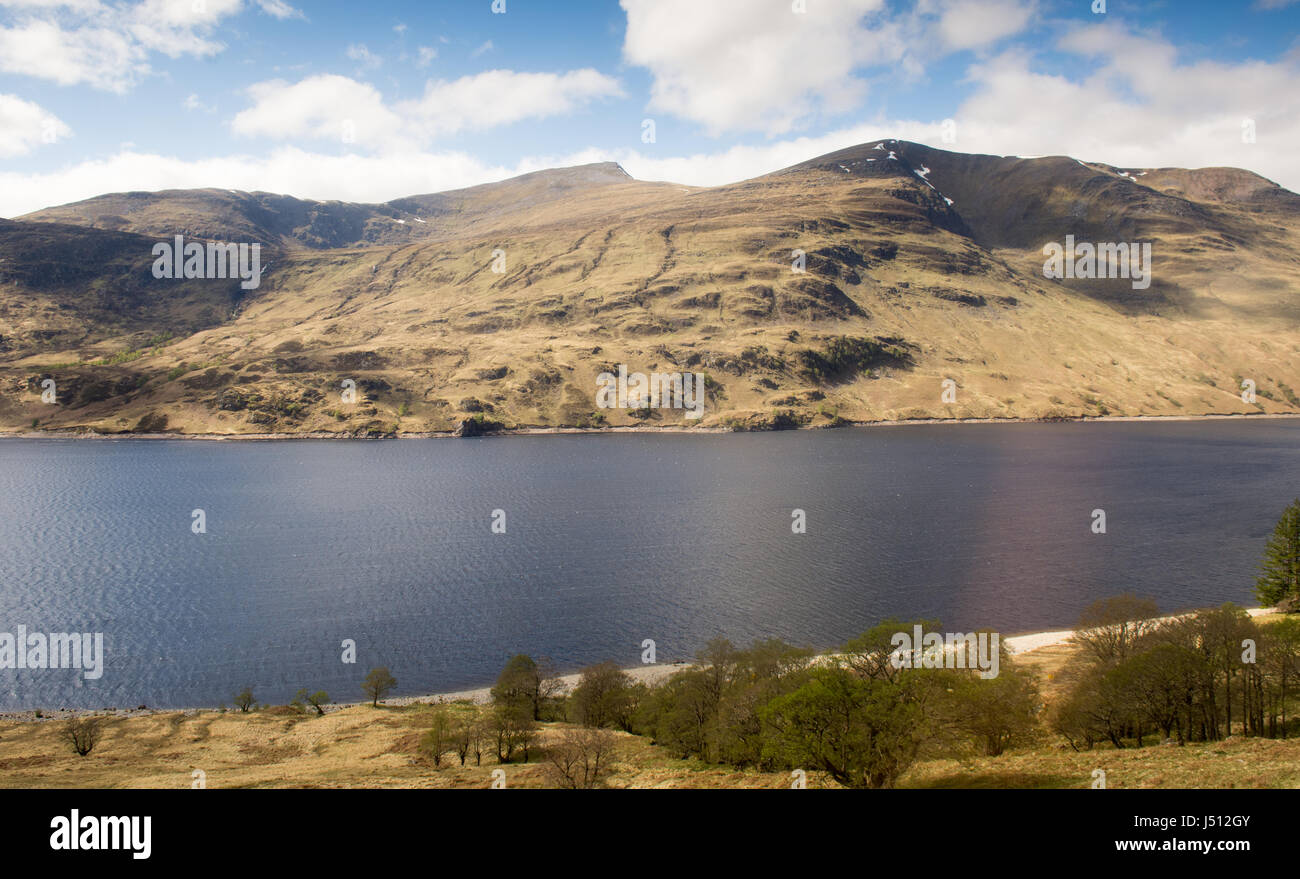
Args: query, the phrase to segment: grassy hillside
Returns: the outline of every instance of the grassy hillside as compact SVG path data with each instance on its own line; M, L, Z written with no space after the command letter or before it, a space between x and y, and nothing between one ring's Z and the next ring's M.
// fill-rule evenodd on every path
M501 766L487 747L481 766L461 766L452 753L436 768L419 743L436 710L430 703L399 706L351 706L318 716L283 706L251 712L192 711L105 717L103 741L86 757L77 757L63 738L58 717L39 722L0 721L0 785L11 787L189 787L195 768L204 771L208 787L406 787L481 788L491 786L493 769L504 768L509 787L554 787L556 783L543 753L560 741L569 724L544 723L530 761ZM1300 741L1233 737L1214 742L1117 750L1104 744L1087 751L1073 751L1063 739L1043 730L1030 746L1014 748L997 757L926 760L904 774L900 788L1087 788L1095 769L1104 767L1110 788L1300 788ZM741 769L676 758L646 737L614 732L617 752L608 786L618 788L787 788L792 783L788 773ZM1047 709L1062 697L1062 671L1081 660L1076 647L1068 644L1040 648L1018 656L1017 663L1038 672ZM451 704L451 711L466 715L485 713L489 708L466 701ZM808 772L808 788L837 787L824 773Z
M238 434L326 432L340 434L451 431L475 414L506 427L655 426L753 428L924 418L1026 418L1300 412L1300 301L1294 296L1300 264L1300 198L1251 173L1233 169L1120 169L1061 157L1034 159L966 155L884 140L836 153L754 180L710 189L634 181L612 164L542 172L502 183L372 205L309 202L261 193L206 191L106 196L0 224L0 315L9 319L0 342L0 428ZM230 282L158 282L148 277L150 242L180 235L264 242L269 272L252 292ZM596 374L624 362L631 371L699 371L708 375L709 397L702 421L686 421L680 412L596 408ZM1128 281L1043 278L1043 245L1068 235L1081 241L1152 242L1153 282L1139 291ZM105 397L43 405L38 387L44 378L113 388ZM109 254L53 262L32 238L102 241ZM356 380L362 394L354 406L338 396L343 379ZM889 357L835 359L845 350L892 350ZM1258 385L1254 404L1240 399L1244 377ZM944 379L956 382L956 402L940 399ZM806 273L792 271L795 250L805 253Z

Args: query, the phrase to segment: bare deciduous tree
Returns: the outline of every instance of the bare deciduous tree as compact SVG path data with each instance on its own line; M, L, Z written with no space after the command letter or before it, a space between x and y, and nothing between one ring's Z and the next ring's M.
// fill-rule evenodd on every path
M549 747L547 753L549 775L558 786L568 789L591 789L601 786L612 770L617 748L617 734L605 729L587 728L573 728L562 731L559 741Z
M89 754L98 743L102 734L102 730L99 719L94 717L73 717L68 720L64 728L64 735L78 755L83 757Z

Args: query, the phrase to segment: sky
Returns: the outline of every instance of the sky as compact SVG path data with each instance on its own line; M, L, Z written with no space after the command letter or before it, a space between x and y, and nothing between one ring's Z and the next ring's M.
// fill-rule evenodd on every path
M715 185L746 179L866 140L893 137L964 152L1030 156L1063 154L1128 168L1238 166L1300 191L1300 0L905 0L439 0L322 2L274 0L0 0L0 216L8 217L109 192L211 187L370 203L473 185L548 167L614 160L639 179Z

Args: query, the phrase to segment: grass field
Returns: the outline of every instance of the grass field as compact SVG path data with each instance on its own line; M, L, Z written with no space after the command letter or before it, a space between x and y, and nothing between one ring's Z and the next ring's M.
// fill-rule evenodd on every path
M397 706L349 706L319 716L280 706L252 712L187 711L104 718L104 738L88 756L78 757L61 735L61 721L0 721L0 787L186 788L194 784L194 770L202 770L209 788L340 788L363 787L490 788L493 769L504 768L508 788L554 787L542 750L561 733L566 724L544 724L531 762L499 766L494 755L484 753L482 765L461 767L451 753L439 769L422 752L419 741L435 710L429 703ZM1119 749L1103 746L1076 753L1061 739L1044 731L1034 746L1012 750L999 757L922 761L903 777L900 788L1088 788L1095 769L1104 769L1108 788L1300 788L1300 741L1232 737L1218 742ZM609 788L787 788L792 782L788 773L749 771L675 758L646 738L618 732L618 755ZM1072 659L1074 647L1056 644L1021 655L1017 661L1038 671L1046 703L1060 696L1059 673ZM824 774L808 771L808 788L838 787ZM456 701L452 711L483 712L484 706Z

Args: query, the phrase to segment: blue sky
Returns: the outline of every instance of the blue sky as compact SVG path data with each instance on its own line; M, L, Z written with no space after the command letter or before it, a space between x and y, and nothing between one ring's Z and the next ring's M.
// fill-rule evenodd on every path
M1095 13L1093 0L616 0L514 0L448 2L292 3L280 0L0 0L0 217L111 191L209 186L374 201L499 179L541 167L604 160L619 161L636 177L712 185L752 176L877 136L901 137L963 151L1031 155L1063 153L1132 167L1240 165L1300 189L1300 0L1114 2ZM642 138L646 118L654 121L654 142Z

